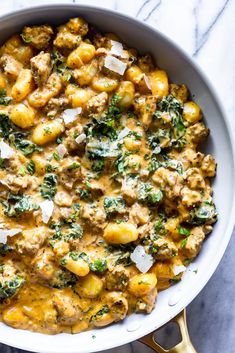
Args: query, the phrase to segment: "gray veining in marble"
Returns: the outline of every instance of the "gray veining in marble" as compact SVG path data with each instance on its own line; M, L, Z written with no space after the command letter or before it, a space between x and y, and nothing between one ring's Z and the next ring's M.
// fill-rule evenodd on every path
M234 18L235 12L235 0L99 0L67 0L67 2L73 2L97 5L118 10L144 21L158 29L174 40L189 54L195 58L197 62L206 73L220 97L233 127L235 127L233 115L235 110L235 22ZM234 274L235 264L235 239L233 236L223 259L214 275L207 285L194 301L187 308L189 332L198 353L235 353L235 278ZM27 6L31 6L39 4L66 2L65 0L0 0L0 15ZM149 353L153 351L134 341L132 344L106 351L106 353ZM20 353L24 352L0 344L0 353ZM162 336L163 341L168 342L172 339L175 331L168 328Z

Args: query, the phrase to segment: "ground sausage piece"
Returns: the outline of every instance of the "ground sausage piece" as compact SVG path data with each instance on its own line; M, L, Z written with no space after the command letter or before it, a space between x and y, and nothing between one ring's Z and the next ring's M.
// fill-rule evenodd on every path
M177 172L171 171L163 167L160 167L154 174L152 178L154 182L157 186L165 188L164 192L165 192L166 197L170 199L175 199L173 198L179 197L181 189L182 189L183 178Z
M188 90L186 86L184 84L180 85L174 84L170 84L170 94L172 95L177 99L183 103L185 103L187 101L188 95Z
M181 193L182 200L182 204L188 207L190 207L200 202L201 202L202 198L201 194L199 191L193 190L186 186L182 188Z
M70 325L74 324L78 320L81 315L81 312L78 299L77 297L76 299L74 294L72 297L71 293L66 293L66 290L62 290L54 293L53 298L53 303L58 313L58 319L62 324L66 325Z
M205 187L205 182L201 174L200 169L196 168L190 168L186 171L185 176L185 178L189 187L189 188L194 189L202 189L202 191Z
M179 161L182 163L183 167L185 170L192 167L200 167L204 156L201 152L198 152L190 148L186 148L179 156Z
M75 181L81 180L82 176L82 174L80 166L80 160L77 156L73 158L64 158L61 163L59 168L58 171L59 180L67 190L71 190L73 187Z
M136 191L137 184L137 180L135 179L129 179L126 178L122 180L122 182L121 193L124 198L127 202L129 204L130 204L134 203L137 199L137 189Z
M68 98L64 97L61 97L57 98L51 98L45 108L46 113L47 111L47 116L51 118L56 116L56 115L60 113L67 107L69 102Z
M178 251L178 250L175 244L171 241L165 238L159 238L153 242L154 249L158 249L157 250L154 256L155 256L156 259L162 261L167 260L177 255Z
M25 42L28 43L37 49L41 50L47 48L51 39L53 34L53 30L51 26L47 25L42 25L40 26L24 27L23 31L22 36Z
M203 231L202 227L196 227L192 229L190 234L188 238L187 239L186 246L185 244L184 251L185 255L190 258L196 257L200 250L203 242L205 238L205 235Z
M72 204L72 199L70 195L69 194L69 193L63 191L59 191L55 196L55 203L59 206L66 207L70 207Z
M6 54L5 54L1 57L0 62L0 67L1 65L3 67L3 71L8 75L14 78L17 78L22 68L22 64L16 60L10 55Z
M83 133L83 127L81 124L77 123L75 127L73 127L70 129L65 131L66 136L67 136L64 140L64 144L68 150L69 151L74 151L79 149L82 147L84 147L84 142L79 144L75 141L76 136L78 136Z
M54 45L59 48L64 49L72 49L76 47L80 44L82 37L83 36L87 34L88 30L88 25L85 21L78 17L76 18L70 19L65 25L59 26L58 31L58 33L54 41Z
M62 84L60 76L59 76L56 72L52 73L48 79L47 83L42 87L37 88L36 90L31 93L29 97L29 101L30 105L36 108L41 108L45 106L52 97L54 97L58 95L62 88Z
M81 216L84 220L89 221L88 223L92 226L94 226L98 228L104 228L106 225L105 221L106 219L106 215L104 211L100 208L96 207L93 205L85 204L81 209L81 213L80 211Z
M201 122L199 122L193 125L188 128L186 133L185 136L188 142L188 143L192 143L193 145L197 145L203 141L208 137L209 133L209 129L205 127L205 125Z
M126 299L122 294L121 292L111 292L107 294L105 298L110 309L112 317L113 317L115 322L121 320L122 320L126 317L128 309L128 303Z
M157 295L157 289L155 288L146 295L140 298L138 298L138 300L136 304L136 312L145 312L149 313L153 310L155 303Z
M139 225L143 225L147 223L149 220L149 209L146 207L139 205L141 204L136 203L131 207L129 215L129 220L139 226Z
M17 192L22 191L28 187L31 183L31 177L27 175L25 176L18 176L10 174L6 175L2 172L0 172L0 190L3 187L8 189L14 193L19 193Z
M22 233L17 239L15 243L15 246L17 250L20 254L26 254L24 253L31 254L35 254L40 248L44 242L46 238L47 235L45 227L39 227L34 229L24 230Z
M128 284L129 280L129 274L127 270L121 265L117 265L119 266L115 266L115 267L112 271L107 273L106 278L106 287L108 290L112 290L123 291L125 290Z
M72 33L68 32L59 32L56 37L53 44L58 48L62 49L64 48L69 49L73 49L77 47L81 42L81 37Z
M77 34L81 34L79 35L84 36L87 34L88 30L88 26L87 22L82 19L83 18L78 17L77 18L73 18L68 21L65 26L61 26L58 28L66 28L72 33Z
M48 79L52 69L52 65L51 58L49 53L44 53L43 51L38 54L38 55L33 57L30 61L31 65L31 68L35 82L38 86L42 86L46 83Z
M95 117L101 115L104 111L107 105L108 99L108 94L105 92L103 92L91 98L88 102L86 106L86 109L89 115L90 116Z
M134 105L134 109L142 123L143 123L144 128L147 130L152 121L153 115L156 110L156 101L157 101L156 97L152 96L142 97L143 96L139 97L137 94L136 97Z
M210 155L206 155L208 156L205 156L202 162L201 168L204 176L207 177L214 177L216 173L216 164L215 159Z
M37 276L43 280L49 280L53 279L58 268L58 267L55 262L54 254L52 250L52 249L43 247L39 250L36 256L32 262L33 268L34 266L34 271Z

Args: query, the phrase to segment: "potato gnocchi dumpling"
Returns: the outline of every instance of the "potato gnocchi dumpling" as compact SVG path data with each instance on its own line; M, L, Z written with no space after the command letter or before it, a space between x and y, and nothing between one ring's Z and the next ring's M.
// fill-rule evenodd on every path
M200 145L210 134L203 121L203 113L198 103L193 101L187 88L183 83L172 83L165 70L157 66L150 54L139 55L136 49L127 47L114 33L100 33L78 16L55 28L47 24L24 27L21 32L10 37L0 48L0 223L0 319L12 327L50 334L63 332L74 333L111 324L124 319L130 313L149 313L153 310L158 292L181 280L186 268L197 255L218 217L212 197L211 179L216 175L216 162L212 155L200 152Z

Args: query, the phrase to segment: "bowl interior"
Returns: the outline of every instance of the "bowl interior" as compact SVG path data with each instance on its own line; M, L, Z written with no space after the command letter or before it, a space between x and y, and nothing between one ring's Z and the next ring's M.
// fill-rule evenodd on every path
M149 315L133 315L121 323L104 328L100 330L91 331L75 335L60 334L55 337L14 329L0 323L0 337L1 342L20 348L37 352L76 353L97 351L121 345L134 340L161 326L172 318L196 296L211 276L219 262L227 245L232 231L234 208L234 156L229 129L216 97L204 76L181 50L159 33L147 26L132 19L110 11L85 6L63 5L49 5L39 8L24 10L0 19L0 43L2 43L12 34L20 31L23 25L27 24L48 23L55 25L77 15L82 16L88 21L104 31L113 32L119 35L122 40L130 47L136 47L141 53L149 52L155 57L157 64L168 72L171 81L178 83L185 83L188 87L195 100L202 108L207 126L211 129L211 134L206 146L206 151L214 155L218 163L217 176L214 182L214 197L219 215L219 219L212 233L205 242L201 252L192 267L198 271L188 270L182 282L159 294L155 310ZM175 293L180 293L179 300L175 306L169 306L168 301Z

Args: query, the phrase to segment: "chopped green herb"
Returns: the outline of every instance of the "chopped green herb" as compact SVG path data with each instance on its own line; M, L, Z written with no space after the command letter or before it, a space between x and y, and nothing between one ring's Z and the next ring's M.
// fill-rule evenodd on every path
M22 140L20 141L15 141L15 145L17 149L18 149L26 156L28 156L35 152L41 152L42 150L43 149L32 142L28 140Z
M78 261L79 257L79 253L75 252L77 251L72 251L70 252L69 253L69 257L74 261Z
M187 229L181 226L179 226L178 229L179 234L185 236L189 236L190 235L190 231Z
M95 321L104 315L104 314L109 313L110 309L109 309L108 305L104 305L96 314L91 316L90 321Z
M76 239L81 239L83 234L83 230L81 226L79 225L81 224L76 223L72 223L70 227L71 227L71 232L69 234L69 238Z
M91 191L83 188L80 188L79 191L79 195L81 199L85 200L89 198L91 193L89 192Z
M111 102L108 108L107 115L106 113L106 118L113 119L118 119L120 117L121 111L121 110L117 105L120 99L120 97L116 94L114 94L111 100Z
M44 128L44 134L51 134L52 132L50 128L50 126L49 128L48 126Z
M63 140L63 138L61 137L57 137L56 139L56 143L59 144L61 144Z
M140 201L150 203L148 204L153 205L161 201L163 197L163 194L161 190L156 189L149 183L145 183L141 182L139 185L138 192L138 197Z
M56 152L55 151L52 155L55 160L59 162L60 161L60 157L58 153Z
M104 159L102 158L98 159L97 159L93 161L92 166L92 170L95 172L101 172L104 168Z
M33 160L30 160L30 161L27 166L27 170L29 173L29 174L33 175L35 172L35 164Z
M89 264L89 266L91 270L91 271L95 272L104 273L102 272L106 271L107 267L107 261L102 259L98 259L93 262Z
M47 165L46 163L46 168L45 169L47 173L49 173L53 172L57 169L59 168L56 166L54 166L48 163Z
M16 294L17 291L19 287L23 284L24 280L22 276L18 275L16 275L14 279L10 280L5 280L4 282L0 282L0 300L1 302L6 299L11 297Z
M184 261L183 262L185 266L188 266L192 261L192 259L184 259Z
M80 168L80 163L74 162L66 168L69 170L72 170Z
M186 237L181 243L180 245L183 250L186 246L188 241L188 237Z
M57 176L54 174L47 174L44 178L43 182L40 187L40 191L43 198L51 200L53 199L57 191Z
M122 196L117 196L119 197L105 197L104 200L104 208L108 216L109 215L116 213L123 213L123 212L125 209L125 201Z
M16 131L16 126L11 122L9 118L6 114L0 113L0 135L5 138L8 139L10 134L15 131Z
M163 221L162 219L158 219L154 224L154 229L156 233L163 235L165 235L167 232L164 226Z
M26 175L27 171L27 169L23 166L22 165L19 169L18 173L20 173L18 174L22 176Z
M32 42L32 38L30 37L26 37L22 32L20 35L24 43L29 44Z

